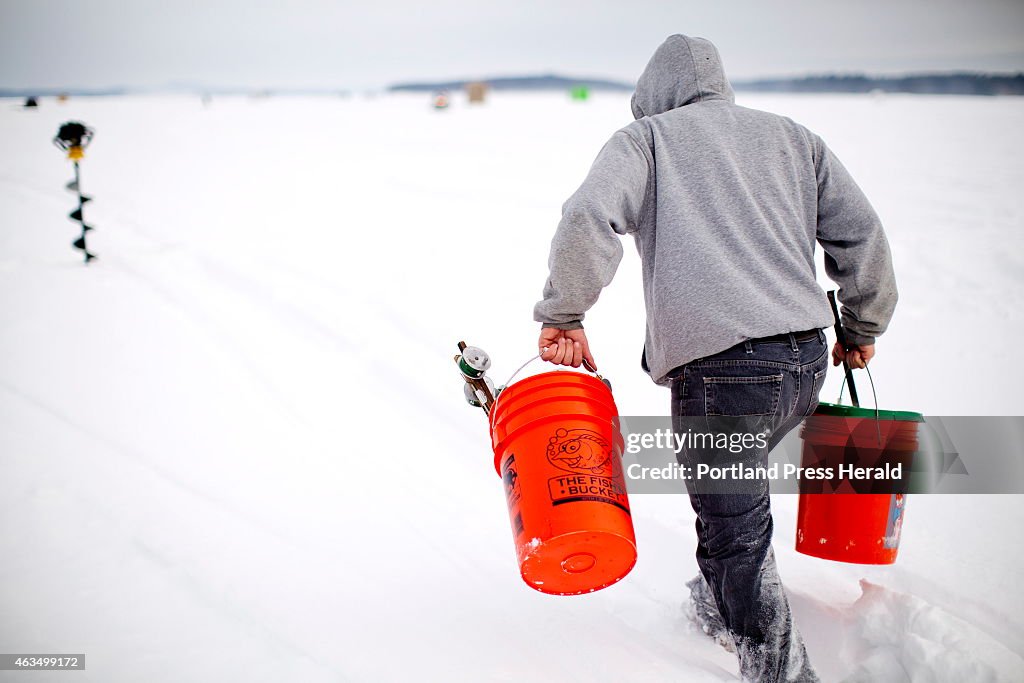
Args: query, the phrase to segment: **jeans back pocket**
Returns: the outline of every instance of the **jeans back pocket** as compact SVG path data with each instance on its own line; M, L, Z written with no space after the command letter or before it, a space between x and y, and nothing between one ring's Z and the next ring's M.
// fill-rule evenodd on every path
M704 377L705 414L709 416L773 416L777 413L783 386L783 374L736 377Z

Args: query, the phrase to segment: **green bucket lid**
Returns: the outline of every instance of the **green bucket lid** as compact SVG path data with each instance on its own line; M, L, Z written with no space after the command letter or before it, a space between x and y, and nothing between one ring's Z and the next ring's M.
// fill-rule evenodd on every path
M841 417L858 417L876 419L876 409L870 408L858 407L821 402L816 410L814 415L823 415ZM916 422L925 422L922 414L910 411L877 410L877 419Z

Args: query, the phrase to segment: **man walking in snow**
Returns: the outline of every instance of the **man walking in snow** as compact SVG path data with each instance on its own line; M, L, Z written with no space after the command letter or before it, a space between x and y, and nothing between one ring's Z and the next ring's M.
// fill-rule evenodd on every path
M647 319L642 365L656 383L672 387L672 418L715 416L761 416L769 435L768 448L750 453L750 461L763 463L780 439L816 408L828 361L823 329L833 323L832 311L815 277L815 242L824 248L826 273L837 282L849 349L834 346L832 360L863 368L874 354L875 338L885 330L898 300L889 249L879 218L845 168L817 135L786 117L737 106L717 50L708 40L673 34L657 50L638 81L631 105L636 120L613 135L599 154L582 186L565 204L549 257L550 275L534 314L543 326L538 345L544 360L578 368L585 360L596 367L581 321L613 276L623 253L620 236L633 235L641 258ZM694 611L704 630L737 650L742 678L751 681L817 681L777 572L771 543L772 525L767 482L730 496L689 490L697 521L699 576L689 583Z

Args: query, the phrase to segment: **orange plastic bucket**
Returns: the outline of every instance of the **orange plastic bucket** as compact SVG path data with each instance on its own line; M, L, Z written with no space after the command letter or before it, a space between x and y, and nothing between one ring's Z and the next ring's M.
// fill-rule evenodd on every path
M575 595L599 590L621 580L636 563L635 539L621 461L623 442L618 426L617 410L610 389L595 377L569 371L554 371L526 378L502 390L491 412L491 431L495 468L503 479L518 562L523 580L534 589L548 594Z
M834 561L865 564L892 564L896 560L907 497L901 493L801 493L798 506L796 550L804 554ZM874 410L822 403L811 419L806 421L800 435L803 440L802 463L804 467L835 466L859 458L862 466L875 462L883 453L889 461L898 460L907 468L918 445L918 430L923 418L919 413L903 411L878 411Z

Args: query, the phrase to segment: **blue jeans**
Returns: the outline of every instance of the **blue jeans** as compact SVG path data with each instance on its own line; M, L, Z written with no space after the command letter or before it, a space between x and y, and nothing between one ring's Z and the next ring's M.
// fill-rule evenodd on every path
M705 631L724 626L736 647L743 679L763 683L778 681L819 682L807 657L802 638L793 626L789 603L779 578L771 543L773 528L767 481L760 481L744 485L743 492L726 494L703 491L688 483L691 504L697 515L696 527L698 542L696 557L702 575L690 583L697 614L714 623L705 623ZM683 418L704 418L710 423L729 419L721 416L749 416L766 436L767 448L751 447L733 459L748 465L765 464L772 448L818 406L818 397L829 362L824 334L820 333L801 342L792 334L783 341L747 341L717 354L691 362L672 373L672 416L676 432L682 431ZM683 449L679 460L693 470L707 453Z

